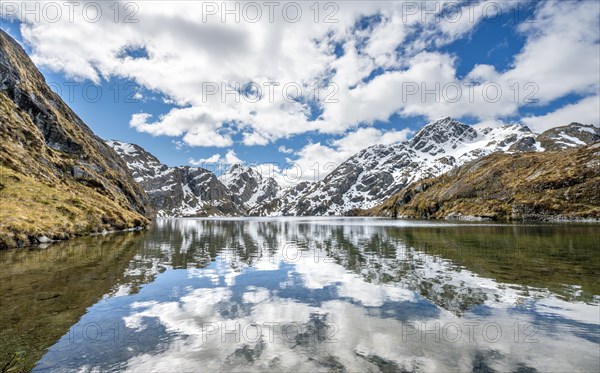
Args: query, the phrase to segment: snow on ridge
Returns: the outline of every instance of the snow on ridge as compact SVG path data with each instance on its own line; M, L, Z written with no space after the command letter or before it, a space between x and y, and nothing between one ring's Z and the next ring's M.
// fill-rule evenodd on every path
M235 164L218 179L230 190L230 192L238 197L248 210L254 208L258 203L270 201L281 194L281 188L273 178L269 177L263 177L262 172L254 167L247 166L240 164Z
M520 124L481 123L472 127L446 116L421 128L411 139L389 145L376 144L363 149L342 163L322 180L315 182L305 182L283 189L270 177L262 173L260 168L237 163L218 178L208 170L188 167L169 167L160 163L154 156L135 145L114 141L107 142L127 163L135 179L150 193L162 198L161 203L170 203L168 207L158 206L161 216L193 216L206 213L222 216L233 210L234 214L257 214L263 216L315 215L342 215L354 209L364 209L376 206L411 183L426 178L438 176L456 167L495 152L546 151L552 147L561 149L587 144L597 140L600 133L597 128L576 123L563 127L557 127L540 134L532 132L527 126ZM174 202L168 193L181 194ZM214 209L228 204L229 211Z
M135 155L137 152L137 150L133 144L131 144L115 140L108 140L110 141L106 141L107 145L108 145L114 149L120 155Z
M412 182L442 174L464 163L497 151L508 151L511 145L524 137L535 136L527 127L519 124L473 127L457 121L446 116L421 128L414 137L405 141L389 145L377 144L364 149L348 159L322 180L308 185L299 191L294 188L287 189L281 197L282 203L278 210L269 212L268 215L342 215L353 209L364 209L374 207Z
M594 127L583 126L578 128L580 132L587 132L592 134L596 134L597 130L594 130Z

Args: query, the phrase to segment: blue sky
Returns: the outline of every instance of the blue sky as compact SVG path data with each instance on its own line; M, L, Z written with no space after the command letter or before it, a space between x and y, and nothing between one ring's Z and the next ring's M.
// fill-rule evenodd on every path
M295 23L276 11L273 21L264 14L257 23L249 22L239 2L241 19L227 18L217 2L135 2L136 9L126 7L132 2L121 2L119 19L107 7L97 22L89 22L78 8L72 23L64 11L58 21L47 14L36 20L19 10L3 8L0 26L23 44L52 87L100 137L138 143L168 165L185 165L213 161L284 164L293 161L308 169L315 162L339 162L363 148L379 142L390 143L406 139L430 120L450 115L470 124L524 123L537 131L575 121L599 125L600 37L599 32L600 2L583 1L549 2L466 2L458 3L429 2L424 9L421 2L338 2L316 14L308 3L302 3L303 16ZM251 81L263 87L263 96L258 103L249 103L240 95L220 96L225 84L235 89ZM462 95L454 101L439 93L422 96L422 89L432 89L437 81L448 92L462 85ZM301 96L290 102L280 88L287 85L301 90ZM315 83L322 85L335 84L338 90L326 100L334 88L320 88L318 100L313 95ZM503 95L496 101L483 96L484 88L493 94L498 87ZM266 98L267 83L275 81L273 103ZM474 84L474 101L467 100L469 85ZM406 89L418 87L417 94L407 95ZM219 92L210 96L207 90L218 86Z

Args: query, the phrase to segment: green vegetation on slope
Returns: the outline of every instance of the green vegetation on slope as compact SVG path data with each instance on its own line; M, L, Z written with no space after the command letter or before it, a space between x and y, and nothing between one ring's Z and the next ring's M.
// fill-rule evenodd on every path
M0 228L0 246L7 247L21 246L31 243L36 243L36 237L45 236L54 240L66 239L74 236L114 229L125 229L141 226L147 223L146 219L138 214L120 206L117 202L102 194L91 190L91 188L76 182L61 182L55 183L51 181L39 180L0 166L0 177L2 189L0 193L0 220L2 224Z
M438 177L414 183L382 204L366 212L367 215L435 219L473 217L487 218L494 220L551 220L600 219L600 142L586 147L556 152L506 154L502 153L492 154L467 164Z

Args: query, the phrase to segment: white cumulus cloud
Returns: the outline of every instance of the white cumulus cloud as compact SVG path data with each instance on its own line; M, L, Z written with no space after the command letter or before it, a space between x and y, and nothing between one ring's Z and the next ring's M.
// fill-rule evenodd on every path
M142 112L132 115L129 125L138 131L157 136L177 137L188 146L229 148L234 145L263 146L285 138L312 133L331 135L330 140L307 144L294 153L285 147L278 150L303 167L303 179L322 178L330 169L319 166L317 172L309 169L315 162L324 160L336 164L371 144L398 141L409 132L397 128L385 130L368 127L379 121L386 123L392 115L425 117L431 119L447 116L474 118L482 122L492 122L518 116L522 107L528 105L547 105L569 95L580 95L583 100L538 117L524 118L524 122L539 129L574 121L598 123L597 98L600 93L600 1L547 1L534 4L533 22L518 20L509 24L524 39L524 45L504 70L489 64L478 64L465 74L458 74L457 67L461 57L442 47L476 32L479 24L490 21L500 5L503 12L511 12L518 2L481 2L347 1L315 13L312 2L300 2L301 16L296 23L283 15L283 2L271 13L261 2L262 17L256 22L225 16L222 7L244 7L244 2L164 1L132 2L121 0L115 3L122 10L115 21L114 2L95 2L104 15L95 23L84 19L82 9L86 4L75 5L74 20L67 16L71 9L62 2L51 2L62 8L63 17L56 21L43 19L36 21L17 13L24 41L31 49L33 62L69 77L99 83L112 78L131 80L140 86L140 91L158 93L172 108L158 116ZM197 161L227 160L228 152ZM220 8L214 15L207 11L209 3ZM132 50L142 50L143 58L127 53ZM449 7L455 10L458 18L445 12ZM230 160L240 160L231 152ZM41 8L51 1L41 1ZM126 23L126 16L136 21Z
M210 157L198 159L190 158L188 161L190 165L203 167L203 165L210 164L215 164L220 163L228 165L241 164L245 163L240 159L238 157L234 150L230 150L225 153L224 157L218 153L214 154Z

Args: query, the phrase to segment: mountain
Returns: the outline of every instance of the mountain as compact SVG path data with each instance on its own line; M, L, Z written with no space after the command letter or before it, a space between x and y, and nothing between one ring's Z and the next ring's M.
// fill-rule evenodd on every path
M523 138L534 135L526 126L518 125L478 128L461 123L451 118L444 118L426 125L411 140L389 145L375 145L367 148L356 154L340 165L321 181L309 184L303 183L283 193L279 200L255 207L253 211L257 214L278 215L343 215L354 209L373 207L399 191L414 181L438 175L466 162L497 151L507 151L511 145Z
M377 206L415 181L441 175L463 164L495 152L519 152L553 150L589 144L600 139L600 130L595 127L573 123L567 126L555 128L537 135L524 125L490 126L470 126L449 118L444 118L426 125L410 140L390 145L375 145L361 151L343 163L321 181L313 183L304 182L283 190L273 178L263 176L256 168L236 164L217 179L210 171L201 168L177 167L172 168L162 164L153 156L138 146L115 141L107 142L126 162L134 177L149 195L153 206L163 217L230 215L277 216L343 215Z
M538 143L540 148L549 151L564 150L569 148L587 145L600 141L600 128L589 125L583 125L579 123L571 123L570 125L561 127L552 128L544 132L536 138L536 143Z
M388 198L415 181L441 175L465 163L496 152L516 152L557 150L590 144L600 139L600 128L574 123L567 126L554 128L541 134L533 133L528 127L518 124L502 126L470 126L459 122L451 118L443 118L426 125L410 140L390 145L376 145L366 148L344 162L321 181L314 183L302 183L281 193L280 197L255 206L250 212L255 215L340 215L351 214L356 209L368 209L382 203Z
M220 181L228 188L231 194L237 196L246 210L252 209L258 204L267 203L275 198L281 192L281 188L273 178L269 177L263 177L260 171L250 167L237 164L232 166L229 170L220 177Z
M564 150L570 148L587 145L591 144L600 140L600 129L591 125L585 125L575 122L565 126L552 128L538 135L527 136L514 143L509 149L509 151L551 151Z
M502 153L492 154L464 165L438 177L416 182L380 205L367 212L368 215L442 219L447 218L464 219L481 218L495 220L559 220L600 219L600 141L594 144L573 149L508 154ZM553 143L551 149L562 145ZM542 139L549 138L547 133Z
M0 29L0 206L0 247L12 247L106 230L130 228L147 224L153 212L147 207L147 195L128 173L127 167L120 157L89 129L83 122L47 85L44 78L19 44L6 33Z
M137 145L111 140L106 144L116 151L126 163L132 175L149 196L150 204L156 209L158 217L213 216L234 216L243 214L244 208L240 199L234 194L211 172L206 169L186 166L178 167L170 167L161 163L158 159Z
M235 216L244 215L257 204L272 201L282 189L272 177L263 177L261 173L254 168L238 164L233 165L230 169L218 178L211 172L203 168L183 166L179 167L170 167L161 163L157 158L139 146L115 140L106 142L125 162L134 178L148 194L152 207L156 210L159 217L223 216Z

